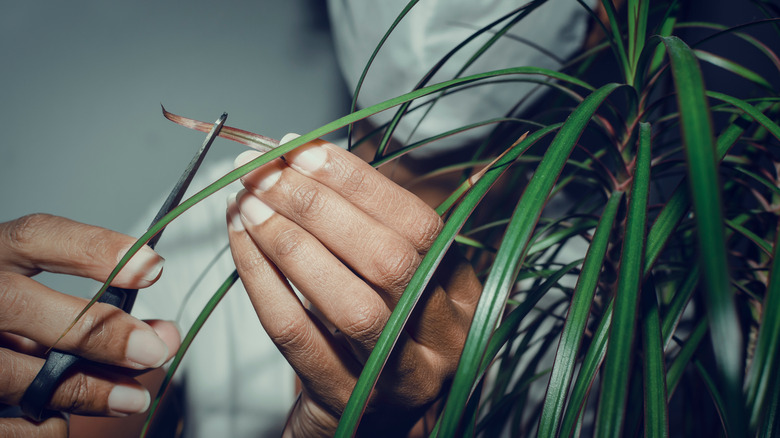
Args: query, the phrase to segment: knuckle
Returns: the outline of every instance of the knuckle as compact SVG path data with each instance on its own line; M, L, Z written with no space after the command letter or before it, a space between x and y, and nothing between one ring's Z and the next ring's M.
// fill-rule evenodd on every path
M35 213L18 218L6 224L4 228L3 239L11 248L19 250L22 249L36 240L42 232L45 224L52 220L53 216L41 213Z
M377 257L374 263L374 268L377 274L377 286L393 291L398 290L403 290L409 282L414 274L420 262L420 257L418 253L411 248L405 247L404 248L388 251L378 251L377 254L388 254L384 256Z
M233 258L239 273L243 275L249 275L265 277L270 271L270 266L266 258L260 251L250 250L241 253L238 257Z
M85 229L81 237L81 242L80 246L73 249L90 260L108 260L112 263L118 254L110 254L110 244L112 236L108 230L93 228Z
M347 321L341 331L347 336L363 345L373 347L376 343L386 323L386 318L382 311L382 308L378 306L365 304L356 306L347 317Z
M96 410L96 405L95 401L97 394L96 389L88 376L82 373L75 373L64 382L61 388L57 391L61 396L58 408L66 411L75 413L92 412Z
M272 246L272 248L276 255L281 259L290 259L294 261L304 258L306 253L305 242L303 232L297 229L288 229L274 236Z
M423 367L418 363L408 364L412 369L408 371L408 379L405 385L399 386L404 393L400 395L409 406L422 406L430 403L438 398L441 394L444 384L444 376L429 367Z
M431 246L443 228L443 220L435 212L430 211L423 214L414 215L416 219L411 226L412 233L411 240L412 244L422 252L426 252Z
M273 328L268 329L269 336L281 351L296 351L305 350L310 346L313 341L313 337L305 321L292 318L288 318L282 321L276 321Z
M115 344L119 338L115 337L113 325L109 323L110 315L117 310L111 306L104 303L96 303L91 310L80 318L78 323L71 330L75 339L75 347L83 352L100 351L110 351L110 346Z
M324 196L318 188L311 184L305 183L295 189L293 193L291 206L293 214L300 218L310 218L318 216L324 208L325 202Z
M339 173L341 181L340 190L343 195L348 199L354 198L365 191L367 175L364 170L349 166L341 166Z
M417 381L410 402L414 406L423 406L437 399L441 393L442 385L439 379L434 378L430 378L430 376L421 376Z

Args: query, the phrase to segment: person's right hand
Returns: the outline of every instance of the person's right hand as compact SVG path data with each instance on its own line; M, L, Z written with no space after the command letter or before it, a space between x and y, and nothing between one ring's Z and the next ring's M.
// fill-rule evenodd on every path
M50 215L35 214L0 224L0 371L0 404L16 406L45 361L44 354L86 304L86 300L57 292L31 279L36 274L43 271L73 275L105 281L116 264L134 242L134 238L109 230ZM69 372L54 394L48 408L52 410L86 415L123 416L146 411L150 402L149 392L129 375L151 368L159 367L174 354L180 342L179 333L173 323L162 321L143 322L108 304L96 303L55 347L60 350L76 354L92 361L110 365L106 367L79 367ZM147 246L131 259L111 285L126 288L144 288L155 282L161 273L163 259ZM38 424L26 418L0 418L0 437L51 437L67 436L67 423L61 415L54 415Z

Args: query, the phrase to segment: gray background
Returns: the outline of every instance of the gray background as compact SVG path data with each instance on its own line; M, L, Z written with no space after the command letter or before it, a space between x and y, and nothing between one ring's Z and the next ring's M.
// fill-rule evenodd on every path
M330 37L324 1L309 0L265 1L75 1L2 1L0 12L0 181L0 223L33 212L51 213L129 233L148 214L149 206L171 188L205 135L178 126L161 117L160 103L174 113L211 122L224 111L230 113L227 124L278 138L288 132L307 132L348 112L348 94L338 71ZM246 147L220 139L214 145L207 161L239 154ZM64 291L75 292L81 283L44 274L41 281Z

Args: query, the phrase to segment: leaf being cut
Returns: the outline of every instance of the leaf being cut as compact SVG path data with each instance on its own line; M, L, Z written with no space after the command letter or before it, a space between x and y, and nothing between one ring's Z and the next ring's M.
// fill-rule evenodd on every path
M262 152L266 152L277 147L280 141L268 137L240 129L228 126L223 126L219 134L219 136L253 148ZM211 130L213 124L204 122L174 114L168 111L161 105L162 111L165 118L184 127L207 133Z

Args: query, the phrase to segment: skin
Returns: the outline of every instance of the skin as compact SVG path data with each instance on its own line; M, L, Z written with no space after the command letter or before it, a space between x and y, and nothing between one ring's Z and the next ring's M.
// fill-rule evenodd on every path
M0 404L18 405L20 398L43 364L45 352L86 304L86 300L62 294L34 281L31 277L43 271L80 276L104 281L118 260L135 240L129 236L55 216L36 214L0 224L0 370ZM109 366L101 368L80 366L66 377L56 391L48 407L52 410L82 414L120 417L146 410L148 393L133 376L160 365L174 354L180 342L178 331L172 323L163 321L141 321L109 305L97 303L58 344L57 348ZM0 418L0 437L67 437L67 423L63 416L53 412L51 417L37 423L21 418ZM122 271L113 284L124 288L143 288L153 283L160 275L162 259L151 250L146 249Z
M443 225L439 217L424 201L397 185L357 157L325 141L314 141L243 177L244 189L229 200L227 218L232 253L241 278L264 328L300 378L302 391L289 419L284 436L331 436L364 364L401 293ZM469 265L453 254L449 254L415 311L379 381L362 422L360 433L367 436L405 434L445 392L455 370L481 287ZM237 166L258 155L248 152L237 158ZM300 291L305 301L298 300L290 284Z
M356 156L326 142L315 141L242 178L246 189L230 199L227 215L228 229L235 262L261 323L299 376L302 391L287 424L285 436L331 436L363 365L399 297L421 259L441 229L441 220L424 201L397 185ZM104 280L134 239L119 233L39 213L0 225L0 365L4 370L0 385L0 403L15 406L43 363L44 352L87 302L52 290L29 278L44 270ZM481 286L469 265L455 254L449 254L420 302L380 380L361 425L360 434L403 436L441 399L453 375ZM157 321L142 322L110 306L97 303L56 347L113 367L81 369L65 380L56 392L49 409L77 414L119 417L146 410L146 405L118 410L110 402L111 391L118 386L145 391L135 376L151 368L127 358L130 333L142 331L159 339L167 348L160 361L169 359L179 344L179 335L172 323ZM54 414L39 425L22 418L0 420L0 436L66 437L68 426L64 417ZM161 258L149 249L122 270L113 285L140 289L152 284L160 274ZM99 423L80 421L79 434ZM303 302L291 291L292 283L303 293ZM237 163L254 158L251 154L237 158ZM414 430L424 434L420 423Z

